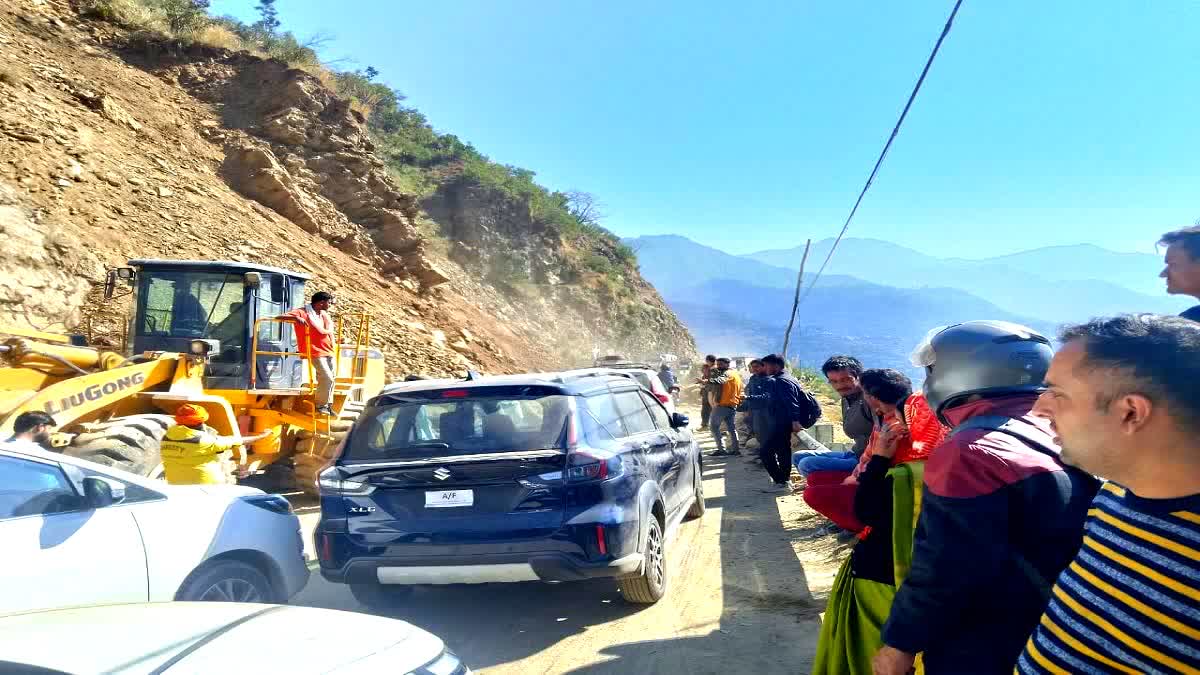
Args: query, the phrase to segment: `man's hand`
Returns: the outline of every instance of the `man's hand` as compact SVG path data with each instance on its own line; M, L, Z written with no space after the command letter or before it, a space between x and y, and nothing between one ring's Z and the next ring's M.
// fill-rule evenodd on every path
M880 440L879 446L875 449L875 455L888 458L894 457L900 442L909 436L909 429L902 423L898 421L889 425L884 431Z
M885 644L876 654L873 659L873 671L875 675L906 675L914 670L915 655L904 652Z
M793 433L798 433L804 429L798 421L793 421L791 427Z

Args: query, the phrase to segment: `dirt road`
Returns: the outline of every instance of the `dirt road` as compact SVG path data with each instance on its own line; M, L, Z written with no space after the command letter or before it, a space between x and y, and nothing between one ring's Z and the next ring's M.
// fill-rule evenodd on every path
M625 605L612 582L557 584L507 584L417 589L410 606L393 614L441 636L476 671L488 674L635 673L809 673L826 594L845 550L835 539L822 533L823 520L807 508L800 497L764 493L769 483L762 468L744 458L705 458L704 476L708 510L702 519L680 525L668 550L671 585L666 598L651 608ZM343 586L327 583L316 574L294 604L365 612ZM712 448L708 434L697 434L703 446ZM314 513L301 515L306 522L314 520Z

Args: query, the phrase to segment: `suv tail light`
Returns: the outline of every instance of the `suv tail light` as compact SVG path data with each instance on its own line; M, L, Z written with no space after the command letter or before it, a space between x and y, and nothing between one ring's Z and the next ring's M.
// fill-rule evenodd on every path
M619 456L606 457L584 452L573 452L568 459L567 476L568 482L578 482L601 481L617 477L623 474L623 466Z
M372 493L375 487L363 481L345 479L336 465L330 465L319 473L317 481L319 491L322 496L351 495L363 496Z
M666 404L670 402L672 398L668 394L655 392L654 395L661 403Z

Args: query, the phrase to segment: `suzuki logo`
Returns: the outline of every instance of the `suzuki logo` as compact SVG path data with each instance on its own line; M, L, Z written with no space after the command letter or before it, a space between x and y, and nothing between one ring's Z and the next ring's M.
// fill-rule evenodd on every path
M432 473L434 477L439 480L444 481L450 478L452 474L449 470L443 467L444 468L439 468Z

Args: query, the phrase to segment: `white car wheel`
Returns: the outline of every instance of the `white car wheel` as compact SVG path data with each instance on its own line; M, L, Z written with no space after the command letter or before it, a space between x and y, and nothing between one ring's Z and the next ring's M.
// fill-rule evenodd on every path
M269 603L275 600L275 594L267 577L251 565L233 560L225 560L203 566L188 579L178 593L178 599L185 601L203 601Z

